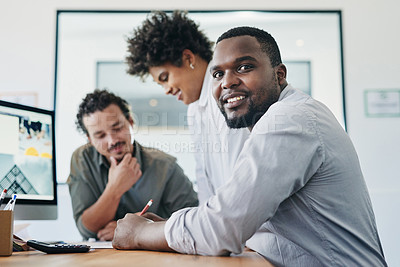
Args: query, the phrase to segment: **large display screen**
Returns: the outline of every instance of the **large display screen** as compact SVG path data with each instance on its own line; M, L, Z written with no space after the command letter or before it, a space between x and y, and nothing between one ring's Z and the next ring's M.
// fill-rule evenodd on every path
M0 123L1 127L0 136L0 190L7 189L7 195L8 199L13 193L18 195L17 203L26 200L51 201L56 200L55 188L54 141L53 112L0 101Z

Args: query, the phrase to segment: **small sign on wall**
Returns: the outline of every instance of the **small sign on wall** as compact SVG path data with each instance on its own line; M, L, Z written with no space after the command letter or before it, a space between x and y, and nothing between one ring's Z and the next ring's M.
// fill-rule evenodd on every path
M400 117L400 89L396 90L397 89L377 89L375 90L365 90L364 93L365 112L367 117Z

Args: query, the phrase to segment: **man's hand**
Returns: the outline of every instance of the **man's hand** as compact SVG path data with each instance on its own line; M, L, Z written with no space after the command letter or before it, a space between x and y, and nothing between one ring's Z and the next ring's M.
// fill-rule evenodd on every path
M156 222L161 221L165 221L167 220L151 212L147 212L141 216ZM134 214L138 215L141 214L139 213L141 212L138 212Z
M124 218L117 221L117 226L115 230L113 242L112 243L114 248L119 249L140 249L139 244L140 235L142 234L142 229L146 227L146 225L154 222L139 215L133 214L126 214Z
M155 222L144 217L133 214L126 214L124 218L117 221L117 226L115 230L113 242L112 243L114 248L119 249L142 249L149 250L172 251L171 248L169 248L164 235L164 229L165 221Z
M141 177L142 173L136 159L129 154L126 154L120 163L118 164L115 158L110 159L111 163L107 185L102 194L95 203L84 211L82 215L82 223L87 229L93 232L98 232L103 229L106 231L107 224L114 220L121 196L132 187L138 180Z
M113 239L114 235L115 228L117 227L117 222L115 221L111 221L103 228L98 231L97 236L99 240L104 241L110 241Z
M107 186L112 188L113 192L120 197L134 185L138 181L142 174L140 169L140 165L137 163L137 159L129 153L125 155L120 163L117 163L116 159L112 157L110 158L111 164L109 171L109 178Z

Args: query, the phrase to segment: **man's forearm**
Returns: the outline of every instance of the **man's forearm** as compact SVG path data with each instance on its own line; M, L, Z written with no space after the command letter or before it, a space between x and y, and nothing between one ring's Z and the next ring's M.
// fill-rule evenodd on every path
M141 231L139 235L137 235L138 239L137 241L138 243L138 249L152 250L163 251L173 251L168 245L168 244L165 238L164 231L165 221L161 221L163 222L152 222L145 225L144 226Z
M82 215L82 222L85 227L89 230L96 233L105 226L111 221L114 220L115 216L120 200L120 196L116 195L110 190L106 187L103 193L95 203L84 211Z

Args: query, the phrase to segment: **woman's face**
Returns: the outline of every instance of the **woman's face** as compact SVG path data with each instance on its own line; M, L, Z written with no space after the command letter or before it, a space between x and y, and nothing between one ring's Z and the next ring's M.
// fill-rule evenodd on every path
M149 72L155 82L159 83L164 89L166 95L170 94L176 96L178 100L182 101L183 103L187 105L199 99L205 73L204 64L198 58L196 62L195 56L189 51L191 55L185 54L186 50L185 50L182 56L182 65L178 67L170 63L166 63L162 65L149 68Z

